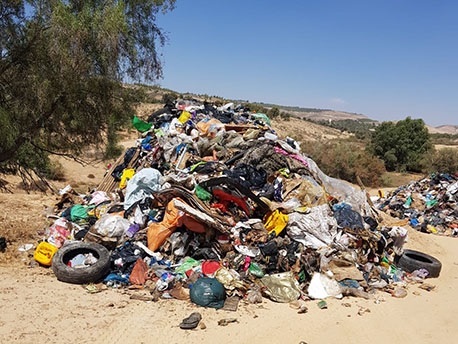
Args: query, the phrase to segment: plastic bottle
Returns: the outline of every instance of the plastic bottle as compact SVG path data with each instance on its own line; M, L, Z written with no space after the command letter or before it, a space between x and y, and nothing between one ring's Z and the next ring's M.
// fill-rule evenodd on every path
M132 238L135 234L136 233L140 230L140 225L135 223L133 225L132 223L125 233L129 238Z

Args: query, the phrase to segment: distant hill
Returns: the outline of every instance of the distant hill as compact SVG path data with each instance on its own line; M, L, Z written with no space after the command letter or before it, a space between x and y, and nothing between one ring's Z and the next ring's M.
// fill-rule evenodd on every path
M290 113L294 117L300 118L322 123L325 122L340 121L353 120L370 124L378 124L382 122L372 119L366 115L328 109L307 108L261 103L256 103L270 108L273 107L277 107L282 111ZM458 134L458 125L443 125L436 127L426 125L431 134L449 134L454 135Z
M435 134L435 133L444 134L457 135L458 133L458 125L440 125L442 126L435 127L427 126L430 133Z
M362 124L376 125L380 123L379 121L371 119L369 116L362 114L334 110L330 109L306 108L295 106L290 106L259 102L250 102L246 100L235 100L225 99L224 97L196 94L189 92L185 93L181 93L158 86L150 86L137 84L135 85L127 85L131 87L139 87L144 88L151 97L150 101L154 99L155 101L160 103L162 96L168 93L172 93L179 97L191 99L191 98L213 102L217 101L222 102L249 103L256 104L266 108L270 108L277 107L282 112L288 113L293 117L294 117L324 124L323 122L345 121L352 120L360 122ZM433 134L449 134L453 135L458 134L458 125L445 125L434 127L427 125L429 132Z
M298 118L311 120L314 121L326 121L353 120L360 120L374 122L378 122L371 119L366 115L334 110L328 109L309 108L305 108L294 106L289 106L279 105L264 103L255 103L263 106L267 108L278 107L281 111L289 113L293 116Z

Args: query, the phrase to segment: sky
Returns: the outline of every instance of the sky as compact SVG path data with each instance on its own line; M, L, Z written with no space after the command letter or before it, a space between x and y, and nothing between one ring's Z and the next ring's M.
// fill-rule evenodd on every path
M380 121L392 121L404 119L408 116L415 119L422 118L427 124L435 126L451 124L458 126L458 0L291 0L287 1L257 0L177 0L174 11L158 16L158 24L168 36L166 45L160 49L163 66L163 77L157 84L175 91L214 95L226 98L293 106L330 109L362 114Z

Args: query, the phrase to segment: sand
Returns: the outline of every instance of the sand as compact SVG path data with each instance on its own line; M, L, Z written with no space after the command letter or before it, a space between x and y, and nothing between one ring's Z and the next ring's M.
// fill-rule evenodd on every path
M369 300L351 297L340 299L327 299L328 309L320 309L315 301L306 301L307 313L301 314L288 304L275 303L266 299L260 304L247 304L241 301L236 312L202 308L189 302L170 299L161 299L157 302L132 300L130 295L144 292L124 289L109 289L90 294L84 287L57 281L51 269L33 264L33 249L22 253L17 249L26 242L36 245L45 225L43 214L45 208L54 204L56 197L50 194L26 193L14 188L14 194L0 193L0 205L4 211L0 218L2 225L0 235L11 239L6 252L0 254L0 333L1 343L216 343L371 343L455 343L458 333L454 318L458 312L458 245L455 238L427 235L409 228L409 239L405 247L419 250L434 256L442 262L443 268L439 278L425 280L433 289L429 291L420 288L421 284L412 284L407 287L408 294L404 299L395 298L385 292L378 292ZM68 180L79 183L80 189L87 189L98 183L106 168L102 165L93 165L89 168L65 162ZM202 313L204 326L191 330L183 330L179 328L180 321L194 311ZM217 325L220 319L237 319L225 326Z

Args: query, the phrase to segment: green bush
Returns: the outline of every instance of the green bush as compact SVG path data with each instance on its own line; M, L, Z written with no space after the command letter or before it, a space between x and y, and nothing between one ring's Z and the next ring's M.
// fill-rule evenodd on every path
M387 170L401 172L405 171L416 172L421 172L422 167L421 163L425 156L429 155L432 148L431 139L427 128L422 119L412 119L408 116L406 119L395 122L384 122L375 128L375 131L372 133L371 142L367 149L373 155L377 156L385 162L385 166Z
M359 144L355 142L340 140L334 140L336 141L322 142L309 141L303 143L301 147L305 153L311 157L318 165L323 172L330 176L348 181L353 183L357 183L357 177L359 177L365 186L378 187L381 185L381 176L385 171L384 164L382 160L370 154Z
M444 149L435 150L433 154L429 155L423 162L425 172L432 173L432 172L447 173L453 174L458 172L458 149L448 148L442 148Z

